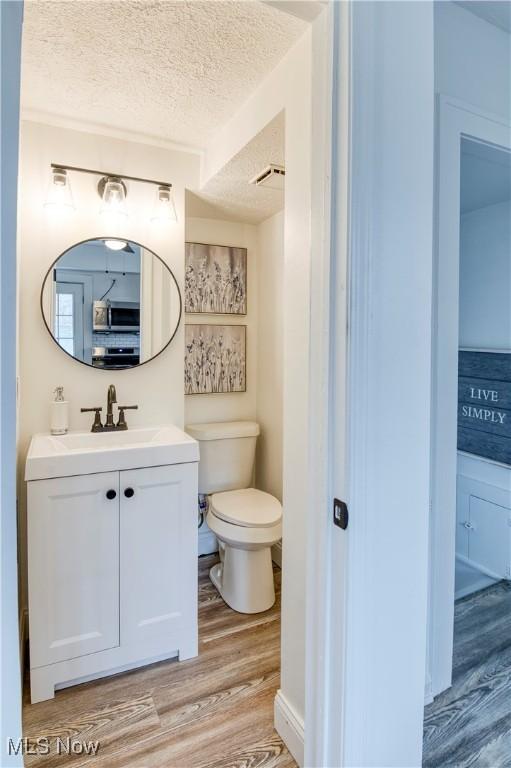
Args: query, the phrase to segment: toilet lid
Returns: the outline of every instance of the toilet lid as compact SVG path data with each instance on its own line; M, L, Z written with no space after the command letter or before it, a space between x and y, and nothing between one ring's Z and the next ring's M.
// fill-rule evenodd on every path
M236 525L248 527L266 527L274 525L281 521L282 509L280 502L270 494L251 488L224 492L213 494L211 498L211 507L215 516L225 521Z

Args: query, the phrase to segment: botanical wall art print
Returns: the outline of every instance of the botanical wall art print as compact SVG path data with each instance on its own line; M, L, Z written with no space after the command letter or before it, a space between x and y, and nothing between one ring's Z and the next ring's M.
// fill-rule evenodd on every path
M188 242L186 246L185 267L185 313L233 314L245 315L247 311L247 250L242 248Z
M196 394L242 392L246 392L246 325L187 324L185 328L185 394Z

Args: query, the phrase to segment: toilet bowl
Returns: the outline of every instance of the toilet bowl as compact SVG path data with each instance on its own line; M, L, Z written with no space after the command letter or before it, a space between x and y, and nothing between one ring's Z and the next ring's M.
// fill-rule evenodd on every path
M282 510L280 502L270 494L251 488L212 494L206 522L219 541L220 562L210 570L210 578L224 600L234 610L244 613L257 613L270 609L275 601L271 547L282 538Z
M252 487L255 463L256 443L260 431L258 423L248 421L190 424L185 430L199 442L200 453L199 472L199 493L208 496L209 509L206 519L207 525L216 536L219 543L220 562L211 569L210 578L224 600L233 609L242 613L255 613L268 610L275 601L271 547L282 538L282 510L280 502L273 496Z

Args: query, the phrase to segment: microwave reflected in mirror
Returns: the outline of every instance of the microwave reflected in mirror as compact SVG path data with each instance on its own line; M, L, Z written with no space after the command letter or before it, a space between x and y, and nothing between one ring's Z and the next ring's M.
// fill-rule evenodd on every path
M138 243L117 238L96 238L74 245L58 257L47 273L41 290L41 307L45 325L56 343L71 357L91 366L108 370L130 368L148 361L160 353L172 340L179 325L182 311L181 295L174 275L163 261L154 253Z

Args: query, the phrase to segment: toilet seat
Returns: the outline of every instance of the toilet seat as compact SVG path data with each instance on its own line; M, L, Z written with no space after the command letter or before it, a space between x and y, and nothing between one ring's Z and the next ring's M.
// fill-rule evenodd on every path
M280 523L282 516L282 508L280 502L270 494L253 488L216 493L211 496L211 511L215 517L229 524L247 528L270 528Z

